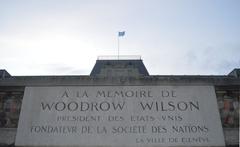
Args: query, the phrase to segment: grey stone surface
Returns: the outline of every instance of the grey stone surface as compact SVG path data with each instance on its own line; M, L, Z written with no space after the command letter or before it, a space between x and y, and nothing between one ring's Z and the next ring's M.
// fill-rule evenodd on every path
M0 128L0 145L10 145L15 143L16 131L18 130L15 128Z
M118 85L125 86L137 86L150 85L154 86L159 85L165 86L164 85L180 86L184 85L191 86L207 86L211 85L216 87L221 86L225 86L229 87L233 86L235 88L240 86L240 80L239 76L236 76L236 71L228 75L168 75L152 75L148 76L128 77L121 77L121 75L118 77L111 77L87 76L89 75L83 76L71 76L67 75L61 76L11 76L0 78L0 86L1 90L6 91L24 91L25 86L85 86L114 86ZM239 140L239 128L227 129L225 127L224 131L226 143L228 145L237 145ZM7 133L8 134L13 134L9 136L6 133L6 131L0 130L0 140L3 142L7 142L12 139L15 134L13 133Z
M240 78L238 78L231 76L176 76L168 76L170 75L162 76L156 76L150 75L152 76L130 77L102 77L80 76L13 76L10 78L4 79L0 79L0 86L48 86L67 85L71 86L78 85L216 85L214 86L223 85L240 85Z
M239 132L238 128L226 128L225 127L224 132L226 143L226 145L235 145L239 144L239 138L240 140L239 136Z
M16 140L16 146L110 146L117 147L124 146L128 147L147 146L224 146L225 144L216 101L215 92L213 86L65 86L39 87L27 87L25 91Z

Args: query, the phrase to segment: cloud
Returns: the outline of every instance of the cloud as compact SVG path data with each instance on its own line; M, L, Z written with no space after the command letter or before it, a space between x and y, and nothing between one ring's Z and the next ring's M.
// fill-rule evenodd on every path
M228 74L232 69L240 67L240 46L239 44L231 45L227 45L221 44L223 45L213 46L209 46L204 48L200 47L196 47L196 50L193 49L188 51L186 55L185 55L188 68L193 69L193 72L196 74Z
M0 2L0 65L14 75L50 74L79 74L83 73L88 74L91 70L98 55L117 55L117 31L122 30L126 31L126 35L120 40L120 55L142 55L145 64L150 74L226 74L233 68L239 65L240 19L237 4L233 3L220 2L216 5L215 1L207 2L209 1L193 2L187 0L183 2L168 2L155 0L133 1L115 1L107 0L103 2L95 1L80 1L74 0L70 2L62 1L41 1L23 1L14 3L10 2Z

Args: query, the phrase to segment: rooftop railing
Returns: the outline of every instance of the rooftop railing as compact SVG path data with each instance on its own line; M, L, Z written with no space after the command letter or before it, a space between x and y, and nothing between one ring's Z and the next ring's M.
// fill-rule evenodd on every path
M102 56L98 56L97 60L141 60L141 56L139 55L118 55L120 56L116 55L100 55Z

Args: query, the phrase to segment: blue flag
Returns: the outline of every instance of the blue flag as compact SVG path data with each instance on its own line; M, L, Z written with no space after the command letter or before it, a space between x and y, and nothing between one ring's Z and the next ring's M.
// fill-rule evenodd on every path
M118 37L123 37L125 35L125 31L121 31L123 32L118 32Z

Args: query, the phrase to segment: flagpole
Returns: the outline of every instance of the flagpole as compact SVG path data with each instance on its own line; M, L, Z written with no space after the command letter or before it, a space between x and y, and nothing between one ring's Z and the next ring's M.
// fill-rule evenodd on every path
M119 35L118 37L118 61L119 59Z
M125 31L121 31L123 32L118 32L118 55L117 56L119 57L117 57L119 61L120 53L120 39L119 38L124 36L125 35Z

